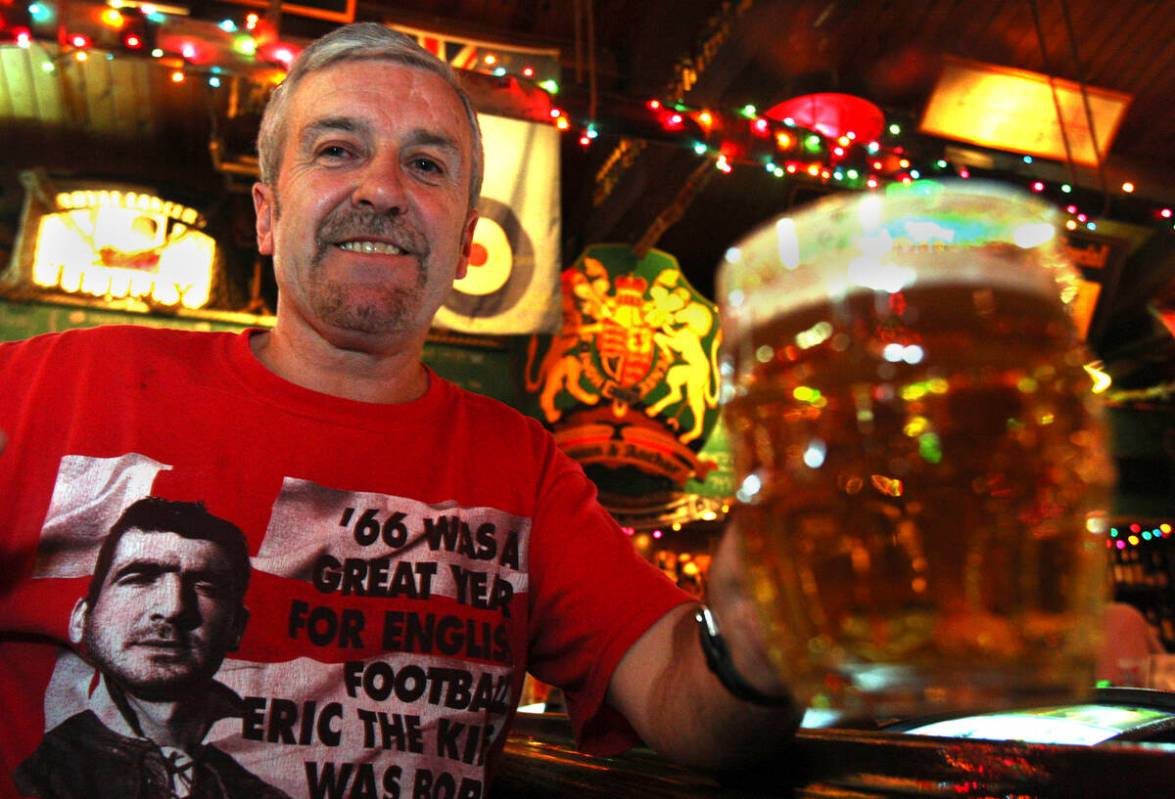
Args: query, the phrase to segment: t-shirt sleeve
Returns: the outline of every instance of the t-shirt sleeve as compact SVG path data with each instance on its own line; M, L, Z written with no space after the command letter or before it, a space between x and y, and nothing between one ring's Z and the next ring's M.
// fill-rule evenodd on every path
M693 598L677 587L659 570L639 556L614 519L598 504L595 488L580 467L551 444L544 478L541 483L530 548L530 595L529 669L536 677L563 690L579 748L593 754L616 754L640 742L627 720L604 702L610 679L621 658L643 633L669 610Z

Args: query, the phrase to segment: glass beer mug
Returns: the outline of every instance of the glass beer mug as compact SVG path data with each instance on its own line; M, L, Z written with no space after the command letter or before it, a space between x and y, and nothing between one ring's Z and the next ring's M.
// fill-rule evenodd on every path
M758 229L728 251L718 277L724 329L724 408L734 451L738 505L734 518L743 535L752 591L767 626L773 662L807 706L877 717L1071 702L1091 690L1105 584L1105 508L1114 476L1080 337L1066 307L1077 295L1077 273L1062 255L1052 208L1010 188L970 181L927 181L878 193L834 196Z

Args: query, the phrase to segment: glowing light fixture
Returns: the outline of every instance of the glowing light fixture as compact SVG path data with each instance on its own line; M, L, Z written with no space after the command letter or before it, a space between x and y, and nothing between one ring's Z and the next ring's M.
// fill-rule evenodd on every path
M1093 166L1109 151L1130 100L1130 95L1087 85L1083 86L1044 74L945 56L938 81L924 110L920 125L921 133L962 141L986 147ZM1096 134L1097 150L1085 120L1087 106ZM1080 120L1079 125L1067 121L1063 131L1057 121L1058 117L1064 120Z
M59 193L55 198L58 211L42 215L34 247L32 279L35 285L106 299L141 298L165 305L198 308L208 303L212 284L215 240L192 227L199 219L197 211L147 194L118 191L79 191Z
M814 93L791 98L774 106L765 113L766 117L792 125L797 125L820 132L824 136L835 139L853 133L854 137L873 139L880 135L884 126L884 115L876 105L857 96L841 93Z

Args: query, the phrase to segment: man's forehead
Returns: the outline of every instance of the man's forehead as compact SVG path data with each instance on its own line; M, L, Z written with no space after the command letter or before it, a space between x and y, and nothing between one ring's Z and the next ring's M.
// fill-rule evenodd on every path
M171 531L151 530L133 527L123 533L115 548L112 560L114 565L136 560L167 561L179 562L196 558L203 560L208 559L214 561L219 560L219 545L210 540L187 537Z
M394 118L409 120L421 114L423 106L432 111L430 119L435 120L447 117L466 135L470 135L461 97L444 77L423 67L384 58L363 58L338 61L309 73L298 82L290 99L292 126L305 127L324 116L348 116L358 119L382 113ZM417 94L421 105L406 109L388 96L389 91Z
M430 103L442 98L459 110L462 105L458 92L443 76L422 66L384 57L359 57L340 60L305 74L293 88L292 101L297 107L299 98L314 93L313 104L328 103L344 106L355 98L368 96L376 100L387 100L385 93L389 88L419 92L422 98L426 97ZM380 102L381 106L390 107L390 102Z

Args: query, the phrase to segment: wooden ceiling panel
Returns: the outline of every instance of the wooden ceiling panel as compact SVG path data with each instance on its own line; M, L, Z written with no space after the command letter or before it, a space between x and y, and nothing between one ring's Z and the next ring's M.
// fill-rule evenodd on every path
M724 46L747 54L744 77L728 81L733 102L757 95L760 105L780 100L792 89L808 90L812 75L823 75L826 87L866 87L880 104L897 103L907 115L917 116L936 77L941 56L947 54L1076 79L1081 72L1091 85L1127 92L1136 98L1114 149L1133 158L1158 159L1175 169L1168 138L1173 131L1168 107L1175 94L1175 0L803 0L643 0L639 3L616 0L401 0L394 3L368 0L359 4L363 15L429 17L433 23L532 42L540 40L564 51L565 81L572 81L577 50L586 66L585 10L593 13L600 91L643 96L669 84L676 60L694 55L707 21L725 7L741 7L757 21ZM1065 19L1067 10L1083 69L1075 65ZM1035 5L1044 31L1044 59L1033 18Z
M29 51L14 47L0 48L0 117L18 119L38 119L44 113L52 113L46 98L39 98L36 91L37 83L34 79L33 69L40 69L40 61L35 65Z

